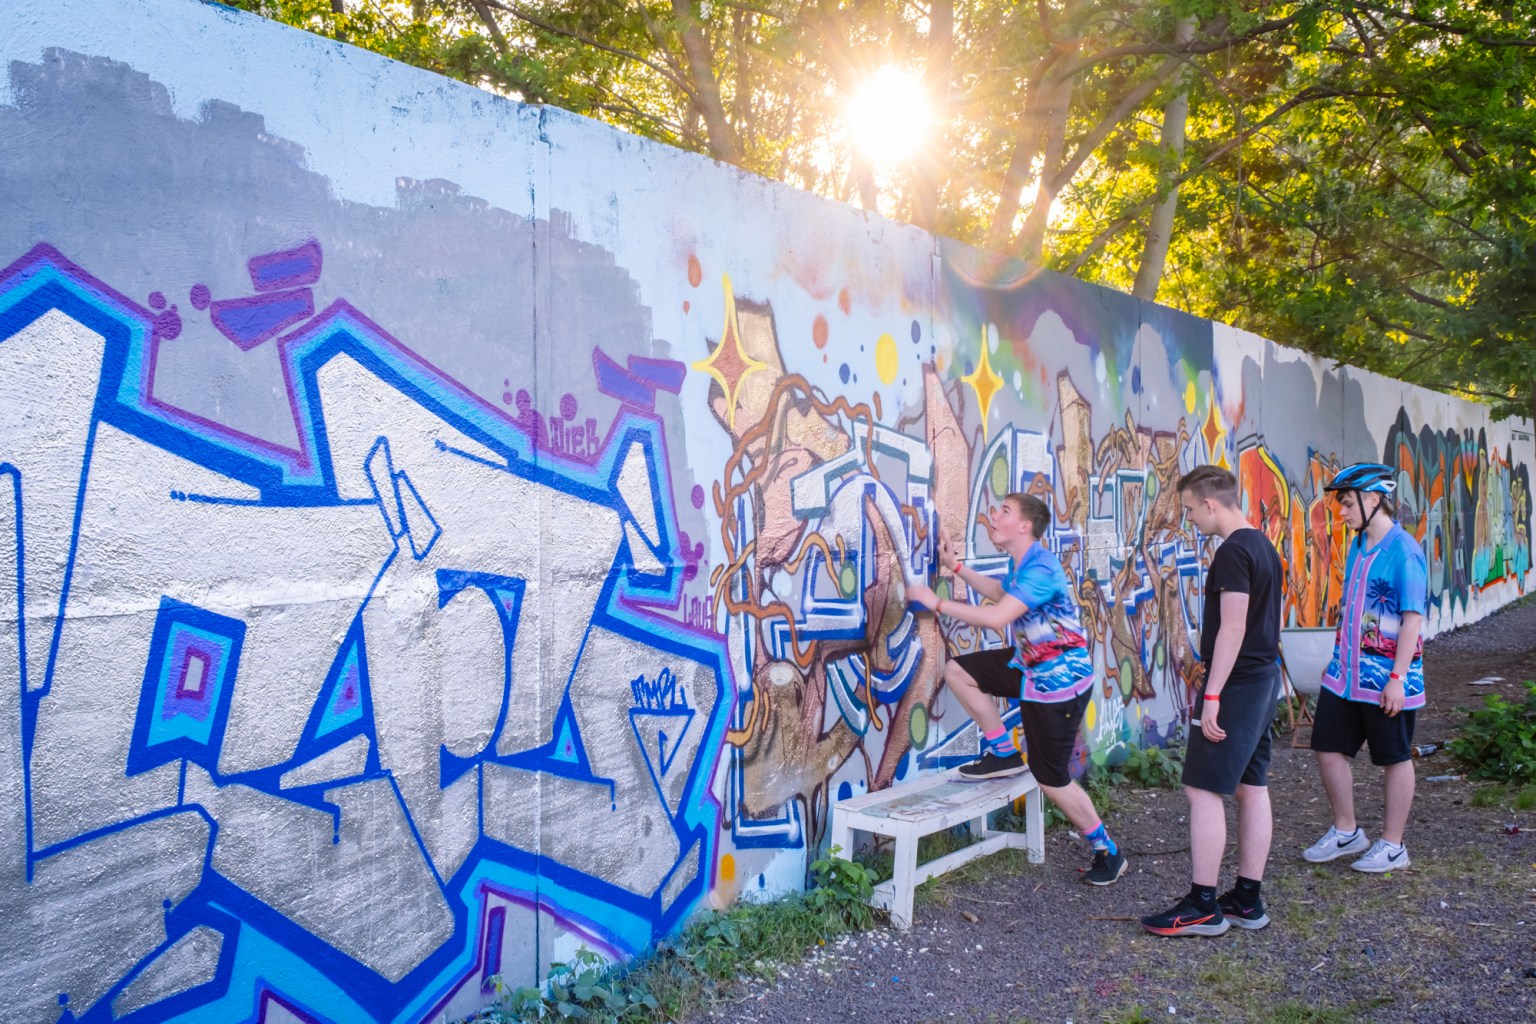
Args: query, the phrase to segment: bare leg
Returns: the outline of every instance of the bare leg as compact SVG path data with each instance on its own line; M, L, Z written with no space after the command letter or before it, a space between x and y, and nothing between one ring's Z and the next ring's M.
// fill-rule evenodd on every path
M1315 755L1322 780L1334 817L1334 826L1341 833L1352 833L1357 825L1354 806L1352 770L1348 759L1342 754L1318 751Z
M1382 838L1393 844L1401 844L1415 791L1416 780L1412 761L1406 761L1386 767L1384 777L1385 803L1383 833Z
M997 698L981 691L976 681L957 661L951 660L946 663L943 676L946 685L970 715L983 734L995 732L1003 727Z
M1216 887L1218 883L1220 866L1226 843L1226 820L1223 799L1220 794L1187 786L1185 790L1190 806L1190 821L1192 880L1195 885Z
M1271 849L1273 825L1270 797L1267 787L1239 785L1237 793L1239 832L1239 858L1238 873L1245 878L1261 882Z
M1100 819L1090 797L1083 788L1074 781L1063 787L1039 786L1046 795L1063 813L1081 833L1087 833L1099 825Z

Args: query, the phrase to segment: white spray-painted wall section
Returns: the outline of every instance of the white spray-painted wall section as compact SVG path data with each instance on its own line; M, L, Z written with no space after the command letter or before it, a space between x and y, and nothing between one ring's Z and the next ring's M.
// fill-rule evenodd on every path
M1526 591L1531 581L1531 424L1489 421L1484 408L1314 359L1253 336L979 253L552 110L529 109L350 48L194 0L21 0L0 22L0 695L0 1004L16 1022L443 1021L486 1004L495 977L526 985L584 945L616 958L638 953L702 908L797 888L824 837L829 800L973 757L976 732L940 685L941 657L999 640L908 614L901 581L928 571L931 523L956 535L974 567L1002 571L975 516L1011 489L1052 495L1058 515L1049 541L1069 568L1101 672L1076 757L1078 767L1173 738L1187 714L1206 541L1182 523L1170 483L1194 464L1219 461L1238 473L1248 510L1286 559L1290 623L1327 624L1338 604L1344 534L1320 488L1341 463L1369 457L1398 468L1404 520L1430 555L1435 631L1473 620Z

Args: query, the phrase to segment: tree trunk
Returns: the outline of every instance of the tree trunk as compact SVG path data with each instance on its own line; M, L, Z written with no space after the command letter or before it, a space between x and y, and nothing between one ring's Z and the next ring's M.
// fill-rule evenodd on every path
M1153 209L1133 291L1135 297L1151 301L1155 300L1166 265L1178 200L1179 186L1175 183L1167 186L1168 192ZM1189 103L1188 73L1178 75L1175 93L1166 106L1161 133L1161 140L1164 157L1160 176L1170 171L1176 181L1184 156ZM1193 39L1197 20L1193 15L1183 17L1177 22L1175 44L1183 46Z
M704 122L708 136L707 143L710 155L725 162L740 164L743 155L739 139L725 112L717 80L714 73L711 49L690 0L672 0L671 4L686 57L690 80L693 86L693 99Z
M1036 176L1035 164L1039 157L1045 135L1042 114L1048 90L1049 72L1059 55L1053 53L1037 63L1027 79L1025 104L1021 116L1016 140L999 193L999 201L990 225L986 244L989 249L1000 251L1007 247L1014 234L1014 221L1018 215L1023 190Z
M1028 263L1038 264L1042 258L1045 233L1055 199L1063 182L1058 179L1057 171L1062 163L1066 124L1070 110L1073 78L1057 78L1049 83L1043 115L1047 118L1041 155L1041 168L1034 200L1015 247L1015 254Z
M950 89L953 48L953 0L930 0L927 62L925 78L933 107L933 136L916 153L912 218L915 225L930 232L937 231L940 186L946 166L945 151L942 140L950 119Z

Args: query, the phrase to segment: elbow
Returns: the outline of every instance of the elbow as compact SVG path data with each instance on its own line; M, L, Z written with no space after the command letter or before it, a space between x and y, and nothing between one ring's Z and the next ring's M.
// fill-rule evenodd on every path
M987 605L979 623L981 627L991 631L1002 632L1013 621L1012 617L1000 611L997 605Z

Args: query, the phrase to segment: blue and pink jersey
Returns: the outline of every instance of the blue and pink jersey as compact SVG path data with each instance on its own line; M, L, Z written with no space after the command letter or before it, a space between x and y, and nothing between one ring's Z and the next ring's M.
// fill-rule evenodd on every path
M1035 543L1016 566L1012 561L1003 582L1005 591L1027 605L1027 612L1013 623L1014 656L1009 663L1022 671L1024 682L1021 699L1045 703L1060 702L1076 698L1091 686L1093 669L1077 605L1073 599L1067 577L1058 559L1041 544Z
M1428 614L1427 563L1420 545L1396 523L1391 530L1377 545L1365 549L1358 543L1351 543L1346 563L1343 598L1333 657L1323 676L1322 686L1348 700L1377 704L1395 663L1402 615L1411 613ZM1425 702L1421 634L1404 682L1405 710L1421 708Z

